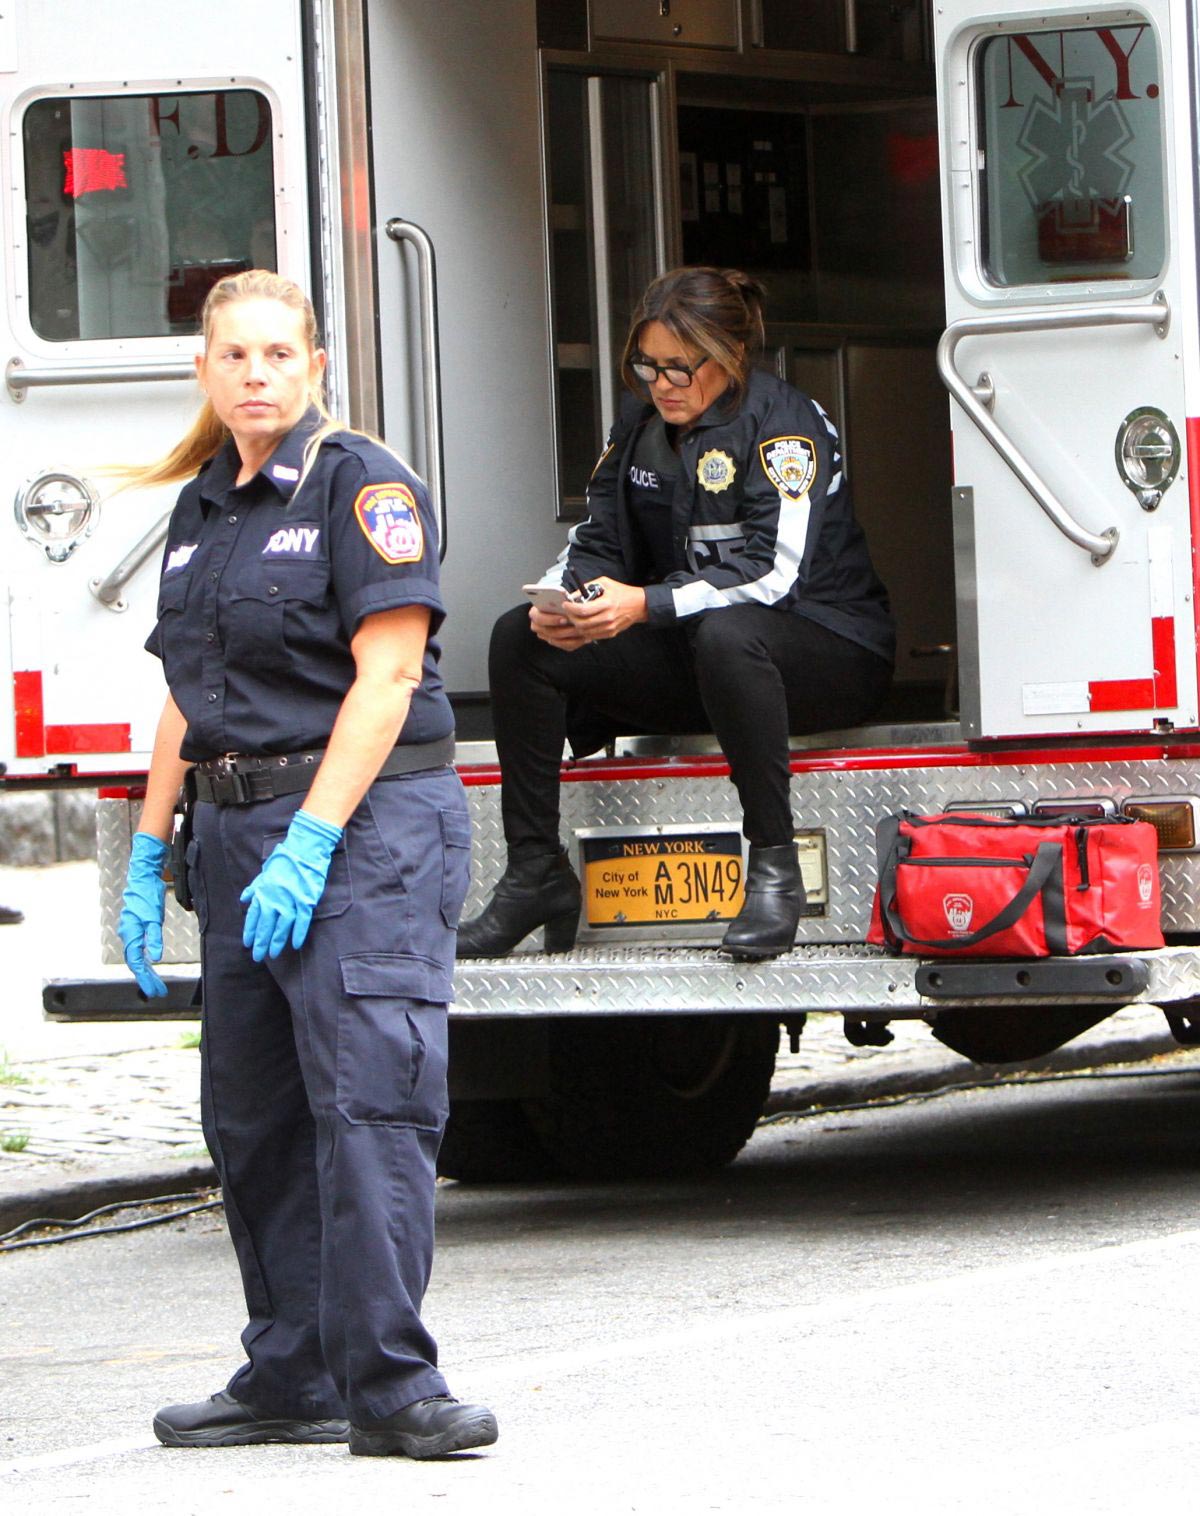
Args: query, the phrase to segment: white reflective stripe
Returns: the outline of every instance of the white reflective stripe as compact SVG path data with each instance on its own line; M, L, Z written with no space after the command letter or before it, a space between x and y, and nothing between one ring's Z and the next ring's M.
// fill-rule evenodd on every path
M831 496L836 493L841 486L842 482L842 475L840 470L832 475L827 492L827 494Z
M721 524L690 526L687 533L689 540L698 541L713 541L732 540L745 536L740 523L726 523Z
M837 430L824 408L816 400L809 397L810 401L821 418L830 436L836 439L838 435Z
M682 619L708 609L721 609L732 603L725 592L720 592L706 581L699 579L674 589L672 595L676 618Z
M1153 618L1171 617L1175 614L1173 545L1173 529L1169 522L1158 520L1148 523L1150 613Z
M805 549L811 512L811 501L807 492L799 501L793 501L781 495L775 554L771 567L765 574L755 580L718 588L703 580L693 581L674 590L672 596L677 618L693 615L700 611L748 603L775 604L785 596L795 583Z

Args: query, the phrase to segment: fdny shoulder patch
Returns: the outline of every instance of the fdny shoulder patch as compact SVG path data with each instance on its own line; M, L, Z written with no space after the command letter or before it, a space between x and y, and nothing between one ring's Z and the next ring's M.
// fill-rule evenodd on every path
M791 500L800 500L811 488L817 476L816 452L812 440L799 436L781 436L760 443L759 452L764 472L781 496Z
M369 485L360 491L354 505L355 515L365 535L373 547L386 562L393 564L419 561L424 554L423 536L418 507L411 489L402 482Z
M697 469L697 478L702 487L712 493L718 493L731 486L736 474L735 462L728 453L713 448L699 458Z

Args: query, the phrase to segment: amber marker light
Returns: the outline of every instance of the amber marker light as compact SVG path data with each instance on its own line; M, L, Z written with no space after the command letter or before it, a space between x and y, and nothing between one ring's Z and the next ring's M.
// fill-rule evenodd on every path
M1196 849L1196 807L1200 802L1190 797L1146 800L1127 799L1122 806L1123 813L1131 819L1149 822L1156 829L1159 849L1165 851L1191 851Z

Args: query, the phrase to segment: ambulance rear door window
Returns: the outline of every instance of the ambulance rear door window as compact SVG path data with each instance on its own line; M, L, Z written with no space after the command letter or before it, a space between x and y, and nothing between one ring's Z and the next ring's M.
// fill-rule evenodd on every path
M35 99L22 117L27 226L28 319L39 338L60 342L193 334L205 293L218 278L253 267L276 268L272 113L268 99L257 90L229 90Z
M1076 281L1140 281L1156 279L1166 264L1164 136L1164 88L1159 47L1149 22L1036 31L992 37L979 47L977 69L983 272L992 284L1003 287Z

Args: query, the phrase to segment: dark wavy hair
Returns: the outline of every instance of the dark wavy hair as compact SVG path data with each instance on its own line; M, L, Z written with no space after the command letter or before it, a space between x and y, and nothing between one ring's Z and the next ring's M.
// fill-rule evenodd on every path
M730 403L741 402L754 353L764 342L763 305L766 291L759 281L739 270L702 266L685 266L664 273L649 285L634 312L621 361L624 383L635 393L643 393L643 384L633 375L629 364L638 350L642 330L649 322L661 322L688 350L698 350L720 364L731 375Z

